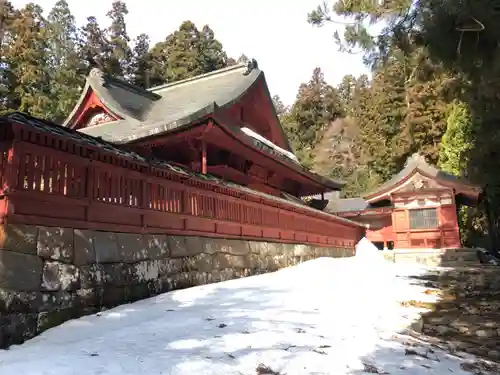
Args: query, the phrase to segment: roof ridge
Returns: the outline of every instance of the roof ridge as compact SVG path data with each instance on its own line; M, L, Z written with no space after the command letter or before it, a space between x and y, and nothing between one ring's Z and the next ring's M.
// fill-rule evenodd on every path
M137 85L131 83L125 80L107 73L96 67L93 67L88 75L87 80L97 79L101 81L101 85L105 85L106 81L109 81L116 85L134 92L140 95L146 96L153 100L157 100L161 98L161 96L149 90L143 88Z
M195 81L209 77L214 76L236 70L244 68L248 69L248 62L243 62L245 63L240 63L223 68L206 73L201 74L196 76L173 82L157 86L147 89L149 91L153 93L157 91Z

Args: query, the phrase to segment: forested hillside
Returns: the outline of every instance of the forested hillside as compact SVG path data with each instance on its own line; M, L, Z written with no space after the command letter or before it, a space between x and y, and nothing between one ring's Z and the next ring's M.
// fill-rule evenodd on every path
M500 149L500 61L499 42L500 0L477 0L473 1L397 0L385 1L353 0L349 2L337 1L335 7L322 6L303 17L313 26L339 24L345 28L345 34L337 33L328 48L339 48L348 53L359 53L372 71L371 77L346 75L339 85L329 85L319 67L311 73L311 79L299 87L295 103L286 107L277 96L272 99L297 155L304 164L323 174L346 182L345 196L356 196L372 189L402 168L408 156L417 151L442 168L487 187L486 195L495 234L500 226L500 178L498 156ZM127 32L128 11L124 1L114 1L107 15L109 21L105 28L90 16L85 25L77 25L65 0L61 0L46 13L35 3L18 10L7 2L0 9L0 112L19 110L59 122L65 118L76 102L87 74L95 66L145 88L186 78L234 64L235 60L228 56L208 25L200 28L188 20L163 40L152 46L146 33L132 39ZM468 229L468 239L479 245L488 232L485 206L478 209L461 211L461 218ZM380 34L371 34L365 27L370 24L384 25Z

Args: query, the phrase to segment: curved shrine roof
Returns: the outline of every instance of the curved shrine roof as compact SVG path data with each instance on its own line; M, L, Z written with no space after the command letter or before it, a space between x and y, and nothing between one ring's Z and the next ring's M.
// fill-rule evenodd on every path
M195 77L156 87L146 90L120 79L110 76L95 68L90 72L78 104L63 125L70 128L76 112L85 99L87 94L90 89L95 92L104 105L115 115L122 119L81 129L78 131L115 143L126 143L152 135L169 131L186 125L202 117L217 108L227 107L236 102L260 80L265 80L264 72L257 68L257 63L253 61L248 64L239 64Z
M434 180L443 185L460 190L464 190L469 195L474 195L478 196L482 190L479 186L473 184L465 179L440 170L433 166L427 163L425 159L422 155L415 153L409 157L403 169L389 180L373 191L364 195L363 198L371 203L383 199L387 199L389 192L418 172L427 177ZM457 194L461 192L458 190Z

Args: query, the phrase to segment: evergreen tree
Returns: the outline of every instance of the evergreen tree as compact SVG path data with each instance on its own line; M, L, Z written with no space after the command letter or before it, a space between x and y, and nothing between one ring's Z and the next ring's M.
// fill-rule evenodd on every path
M150 43L149 38L146 34L141 34L136 38L132 56L133 54L131 65L130 64L131 72L131 82L136 85L140 86L144 88L149 88L150 60L149 47Z
M87 24L81 28L82 37L80 41L80 46L79 46L87 68L86 75L92 67L97 67L107 73L113 73L113 68L111 67L109 62L111 58L112 52L111 46L106 38L105 33L100 27L96 18L92 16L87 18Z
M19 12L9 27L8 37L5 43L2 56L5 66L8 70L8 88L13 91L8 93L8 108L28 112L38 117L45 118L51 118L50 105L51 100L50 93L50 64L48 52L49 49L47 23L42 14L42 8L33 4L29 4Z
M49 14L47 29L49 44L50 90L51 113L51 119L56 122L62 122L69 114L74 107L81 93L84 83L83 67L78 47L77 29L74 17L71 13L66 0L59 0Z
M154 45L151 51L151 83L153 86L169 82L173 82L205 73L228 66L228 59L226 54L223 50L221 43L215 39L213 31L206 25L200 32L191 21L184 21L178 30L171 34L163 41Z
M441 169L457 176L462 176L467 175L470 151L474 148L473 136L474 136L473 122L466 103L455 101L451 106L447 120L447 127L442 139L440 150L439 165Z
M7 51L9 43L13 43L14 39L11 32L12 24L18 14L14 9L10 2L0 1L0 113L8 110L12 105L14 87L13 83L13 74L7 57Z
M448 114L446 131L442 138L439 160L439 167L443 170L457 176L467 176L469 167L469 156L474 147L474 130L472 118L465 103L455 101L450 105L450 109ZM476 210L472 210L466 207L459 207L458 214L461 231L461 239L464 244L469 243L473 236L477 236L473 230L473 222L480 220L481 213Z
M121 1L114 1L112 4L112 9L106 14L111 20L111 24L107 31L107 39L109 43L110 54L108 62L108 72L115 76L129 78L131 73L131 69L130 65L132 58L132 52L129 45L130 39L127 33L125 19L128 12L125 2Z
M197 64L204 72L208 72L220 69L228 66L228 58L223 49L222 43L216 39L213 30L206 24L201 31L200 35L199 50L199 55Z

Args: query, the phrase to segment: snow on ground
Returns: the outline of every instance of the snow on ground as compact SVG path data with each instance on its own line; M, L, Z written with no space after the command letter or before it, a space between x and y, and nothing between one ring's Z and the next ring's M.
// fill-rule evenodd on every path
M0 352L0 375L133 375L255 374L259 364L266 365L278 374L330 374L334 375L372 373L385 374L471 374L461 369L461 359L397 333L410 324L420 311L402 306L399 301L435 298L424 293L425 288L404 277L410 274L423 273L426 269L396 265L384 261L363 240L358 247L358 256L344 259L321 258L273 273L172 292L65 323L23 344Z

